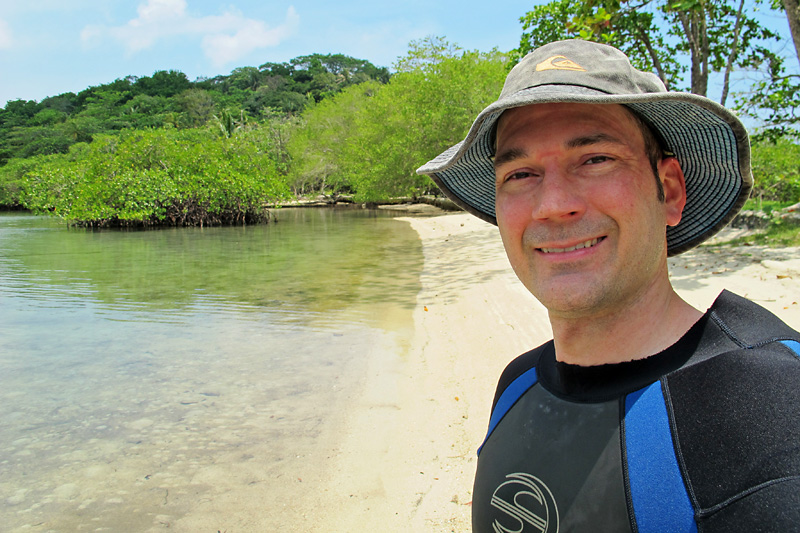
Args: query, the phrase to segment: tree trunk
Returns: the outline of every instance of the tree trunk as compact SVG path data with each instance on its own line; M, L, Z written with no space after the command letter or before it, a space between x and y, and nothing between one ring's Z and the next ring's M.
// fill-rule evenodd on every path
M740 0L740 5L737 14L734 29L733 41L731 47L731 51L727 61L724 77L720 104L724 106L725 105L729 90L729 85L730 73L733 67L733 63L735 58L738 53L738 42L741 29L744 4L744 0Z
M783 2L786 12L789 25L799 62L800 60L800 5L798 4L798 0L783 0Z
M682 26L688 42L690 50L690 58L691 62L690 69L691 76L690 85L690 91L695 94L699 94L697 86L700 76L700 46L696 32L695 16L694 12L678 11L677 16Z
M697 90L696 94L707 96L708 80L709 75L708 62L710 51L710 44L708 38L707 17L704 2L700 1L701 9L699 13L695 13L695 22L697 26L697 34L701 49L700 53L701 59L701 69L697 84Z

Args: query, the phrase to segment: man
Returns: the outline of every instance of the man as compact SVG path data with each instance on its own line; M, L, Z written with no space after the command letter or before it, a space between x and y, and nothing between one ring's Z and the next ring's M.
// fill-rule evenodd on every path
M667 92L656 76L633 69L625 55L609 46L577 40L552 43L533 51L511 71L499 99L480 113L465 140L422 167L455 202L480 218L497 224L511 265L522 282L548 309L554 339L512 361L500 378L487 435L479 455L473 498L473 529L477 532L663 532L800 531L800 335L761 307L725 291L705 314L679 298L668 279L667 257L695 247L725 226L741 208L752 186L748 137L738 118L719 105L696 95Z

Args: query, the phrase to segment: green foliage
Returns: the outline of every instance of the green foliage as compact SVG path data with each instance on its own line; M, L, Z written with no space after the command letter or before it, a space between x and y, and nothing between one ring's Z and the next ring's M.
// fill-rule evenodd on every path
M722 0L668 0L660 7L671 24L668 33L679 40L677 49L689 55L691 62L691 91L706 96L710 72L723 73L722 94L719 101L722 105L726 104L731 73L737 70L756 70L766 63L775 66L778 56L769 48L781 39L778 34L767 27L751 15L760 10L765 0L739 0L737 6Z
M755 184L751 197L759 201L772 201L792 204L800 201L800 145L785 138L781 138L774 142L766 141L755 143L752 148L752 165Z
M65 153L72 143L72 140L69 135L69 128L66 124L56 127L38 126L34 126L22 129L17 129L9 133L6 141L12 146L19 146L19 149L15 150L15 156L23 158L41 154L46 154Z
M304 195L317 191L322 194L329 190L335 192L353 192L345 173L346 163L344 159L343 145L354 142L353 136L360 119L375 93L380 89L381 84L373 81L349 87L333 98L325 100L308 108L300 120L290 133L286 148L292 159L289 178L296 195Z
M190 88L191 84L184 73L173 70L167 71L157 71L150 77L146 77L138 78L133 84L133 92L137 94L144 94L150 96L168 98L176 95Z
M215 110L215 104L214 100L209 92L202 89L194 88L184 91L172 99L174 105L181 113L179 123L185 127L199 127L205 125L213 115Z
M309 95L287 90L282 90L278 91L272 90L267 87L260 87L255 91L250 93L242 103L242 107L254 116L258 115L269 109L275 109L291 115L296 115L303 111L309 104L314 102L313 98Z
M389 80L389 71L362 60L338 54L312 54L284 63L234 69L230 75L190 82L182 72L170 70L143 77L129 76L75 93L65 93L40 102L17 100L0 109L0 205L17 206L56 214L72 222L89 225L133 225L237 223L256 219L264 215L263 204L284 198L290 193L286 181L289 170L287 142L298 129L296 117L308 106L318 104L346 89L369 81L374 87Z
M287 63L235 68L229 75L190 82L182 72L172 70L155 72L152 76L120 78L109 83L86 89L77 94L68 93L45 99L41 102L20 100L8 103L0 112L0 167L12 158L22 158L66 152L71 144L78 142L91 142L94 135L128 129L160 128L170 125L180 128L204 127L216 116L226 113L239 116L243 111L255 119L270 115L273 109L288 115L298 115L308 104L321 101L349 86L373 79L385 82L389 79L388 69L376 67L367 61L338 54L300 56Z
M800 76L782 76L778 70L777 73L755 84L751 90L738 96L736 103L736 110L758 120L760 125L753 135L754 140L769 140L773 142L785 137L796 140L800 139Z
M429 177L416 175L415 171L419 164L432 158L464 137L476 115L497 97L502 87L505 75L505 61L500 53L465 52L453 57L440 58L438 46L432 50L433 61L420 61L418 68L396 74L386 86L378 90L358 118L356 130L342 147L346 176L354 186L357 200L368 200L397 196L416 196L437 191Z
M65 121L67 117L67 113L50 108L45 108L38 112L31 120L32 124L39 126L47 126L60 123Z
M238 117L235 115L227 111L222 111L218 116L214 116L216 128L222 136L226 138L230 138L238 132L246 128L247 128L248 122L247 118L243 111L241 111Z
M751 196L745 203L742 210L747 211L760 211L768 215L779 212L783 208L788 207L792 203L783 202L772 200L763 200L759 197L755 197Z
M26 125L43 107L34 101L18 100L8 102L0 114L0 121L2 121L4 127L13 127Z
M418 72L433 68L444 60L458 58L463 51L457 44L448 42L444 38L435 36L428 36L418 40L414 40L409 43L409 50L405 56L398 59L394 66L397 72Z
M438 37L411 42L409 54L396 63L397 72L386 85L366 84L348 89L304 114L302 125L295 131L289 144L289 152L292 158L292 183L297 191L329 187L335 192L353 193L358 201L371 201L401 196L413 197L437 191L429 177L415 175L415 168L463 138L478 112L497 97L505 76L505 58L499 53L462 52L455 46Z
M221 137L208 130L173 130L126 131L118 135L100 135L89 145L78 145L68 154L39 158L32 168L23 169L23 203L31 210L54 213L76 224L143 226L162 224L177 225L196 225L223 223L243 223L257 220L265 215L264 204L286 196L287 188L276 167L276 161L264 150L269 133L257 128L229 138Z
M46 98L40 102L40 106L44 108L51 109L62 112L68 115L74 112L77 106L77 95L71 93L64 93L58 96Z
M252 116L258 116L273 107L286 114L297 115L309 104L320 101L348 87L370 80L375 80L385 83L389 78L388 69L374 66L368 61L339 54L313 54L299 57L283 63L265 63L258 67L244 67L235 69L229 76L221 76L197 82L195 87L204 89L217 95L218 108L244 109Z
M42 163L43 157L39 156L35 158L23 159L13 159L7 164L0 168L0 205L6 207L15 208L22 207L22 197L26 174Z

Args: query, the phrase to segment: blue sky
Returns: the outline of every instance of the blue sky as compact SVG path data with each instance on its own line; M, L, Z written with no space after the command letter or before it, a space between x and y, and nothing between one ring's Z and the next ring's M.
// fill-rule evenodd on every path
M493 46L505 51L517 47L521 32L520 16L544 0L513 0L493 1L455 0L329 1L311 0L231 0L227 3L205 0L0 0L0 106L16 98L37 100L69 91L75 92L129 75L146 76L158 70L177 69L192 79L227 74L236 67L286 61L298 56L314 53L342 53L388 67L406 53L409 41L431 35L443 36L467 49L490 50ZM764 21L787 36L782 46L790 53L794 54L785 17L770 16ZM791 59L792 70L796 71L796 59Z
M144 76L159 70L177 69L191 78L227 74L236 67L286 61L297 56L314 53L342 53L388 67L407 51L409 41L431 35L443 36L465 48L487 51L494 47L507 51L517 46L521 32L520 18L534 3L521 0L494 2L414 0L373 1L263 0L232 0L225 2L197 0L0 0L0 106L16 98L37 100L69 91L74 92L129 75Z

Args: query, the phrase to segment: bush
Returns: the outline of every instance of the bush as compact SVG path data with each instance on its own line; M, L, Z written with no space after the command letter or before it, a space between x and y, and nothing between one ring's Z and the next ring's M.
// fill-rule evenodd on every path
M17 208L23 205L22 197L25 180L25 175L41 163L41 157L26 159L12 159L4 166L0 167L0 206L7 208Z
M759 201L772 201L787 204L795 203L800 201L800 145L785 138L775 142L763 141L754 144L752 148L752 161L755 186L750 198Z
M416 175L415 169L463 138L477 114L499 95L506 74L505 57L497 51L485 53L463 51L441 39L429 38L411 44L408 56L397 61L397 72L386 85L367 83L349 88L304 112L302 121L290 140L288 150L292 158L291 175L295 189L301 193L313 190L353 193L357 201L378 201L394 197L414 197L438 192L430 177Z
M258 129L243 131L230 138L221 138L210 129L188 130L160 129L162 130L125 131L117 135L98 135L92 144L78 146L68 154L41 158L36 166L25 173L23 200L29 209L54 213L76 224L94 226L206 225L256 222L267 216L263 204L287 196L287 187L268 151L268 132Z

